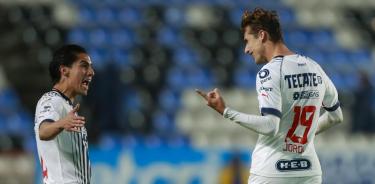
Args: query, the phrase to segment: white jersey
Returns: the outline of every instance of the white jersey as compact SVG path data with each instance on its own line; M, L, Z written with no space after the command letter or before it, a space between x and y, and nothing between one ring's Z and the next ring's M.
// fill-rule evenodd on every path
M69 132L64 130L55 137L54 139L47 141L40 140L39 135L39 127L41 122L51 123L65 117L73 108L71 101L63 94L57 91L51 91L44 94L38 102L35 115L35 125L34 127L36 138L38 152L43 174L43 182L46 184L61 184L66 183L73 184L90 184L91 170L88 152L87 132L84 126L82 127L80 132Z
M314 146L313 142L318 125L318 121L321 107L329 111L335 111L339 106L338 95L336 89L331 81L317 63L309 58L296 54L297 55L279 56L275 57L258 72L256 82L259 104L259 108L262 115L267 114L271 114L280 117L279 132L274 136L259 135L252 157L251 172L257 175L269 177L297 177L321 175L321 167Z

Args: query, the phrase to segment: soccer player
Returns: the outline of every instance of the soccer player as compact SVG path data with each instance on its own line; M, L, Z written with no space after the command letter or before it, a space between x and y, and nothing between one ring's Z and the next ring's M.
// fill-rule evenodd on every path
M249 183L254 184L262 183L293 184L309 184L322 183L322 170L314 146L314 136L343 121L343 117L335 87L329 78L317 63L308 57L294 53L287 48L283 41L280 25L277 14L273 11L256 8L253 12L245 11L242 17L241 28L245 44L245 53L251 55L254 59L256 64L265 64L257 74L256 85L261 116L242 113L226 106L217 88L207 93L196 90L206 101L209 106L227 118L259 134L258 140L252 155ZM320 116L320 108L322 107L327 111Z
M52 90L44 94L40 99L37 104L35 116L35 125L34 127L39 157L42 168L43 180L44 184L61 184L65 183L86 184L90 183L91 170L88 152L87 130L84 126L85 122L85 118L77 114L79 108L79 104L73 106L75 98L79 95L87 95L90 83L94 75L94 71L92 67L92 62L85 49L77 45L65 45L59 49L54 53L52 61L49 66L49 70L53 85Z

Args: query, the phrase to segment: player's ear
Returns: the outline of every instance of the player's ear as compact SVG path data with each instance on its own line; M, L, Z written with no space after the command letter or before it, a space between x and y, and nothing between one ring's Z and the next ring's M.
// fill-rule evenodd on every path
M266 31L262 30L260 30L259 33L259 37L263 43L264 42L267 41L268 37L268 33Z
M68 77L69 75L69 68L65 66L60 66L59 71L60 69L61 76L63 76Z

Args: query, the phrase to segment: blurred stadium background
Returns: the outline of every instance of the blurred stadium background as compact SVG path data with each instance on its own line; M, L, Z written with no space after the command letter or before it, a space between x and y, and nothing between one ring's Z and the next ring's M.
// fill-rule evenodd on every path
M344 123L317 137L315 143L321 160L324 184L368 184L375 183L375 127L374 114L375 106L373 86L375 82L374 66L375 60L375 0L222 0L77 0L73 1L33 0L0 0L0 184L41 183L41 169L37 160L33 124L33 116L37 99L51 88L47 67L53 50L65 43L75 43L84 46L92 57L96 74L88 96L79 100L83 106L79 112L87 118L94 183L105 184L123 183L142 184L186 183L193 184L234 183L224 182L237 175L232 165L239 165L247 172L250 162L250 152L256 142L256 134L225 120L205 106L204 102L194 92L195 88L207 90L217 87L221 89L228 105L243 112L258 113L255 89L255 76L260 67L255 65L250 57L243 54L242 35L238 29L243 10L259 6L277 11L281 19L285 41L295 52L308 55L320 63L338 88L345 118Z

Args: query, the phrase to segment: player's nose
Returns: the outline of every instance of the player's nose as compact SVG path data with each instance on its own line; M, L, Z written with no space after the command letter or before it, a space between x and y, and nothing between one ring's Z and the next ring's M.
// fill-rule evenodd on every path
M244 53L246 54L250 54L251 52L251 50L249 46L247 44L244 49Z
M88 71L88 75L90 76L94 76L95 74L95 72L93 68L91 66Z

